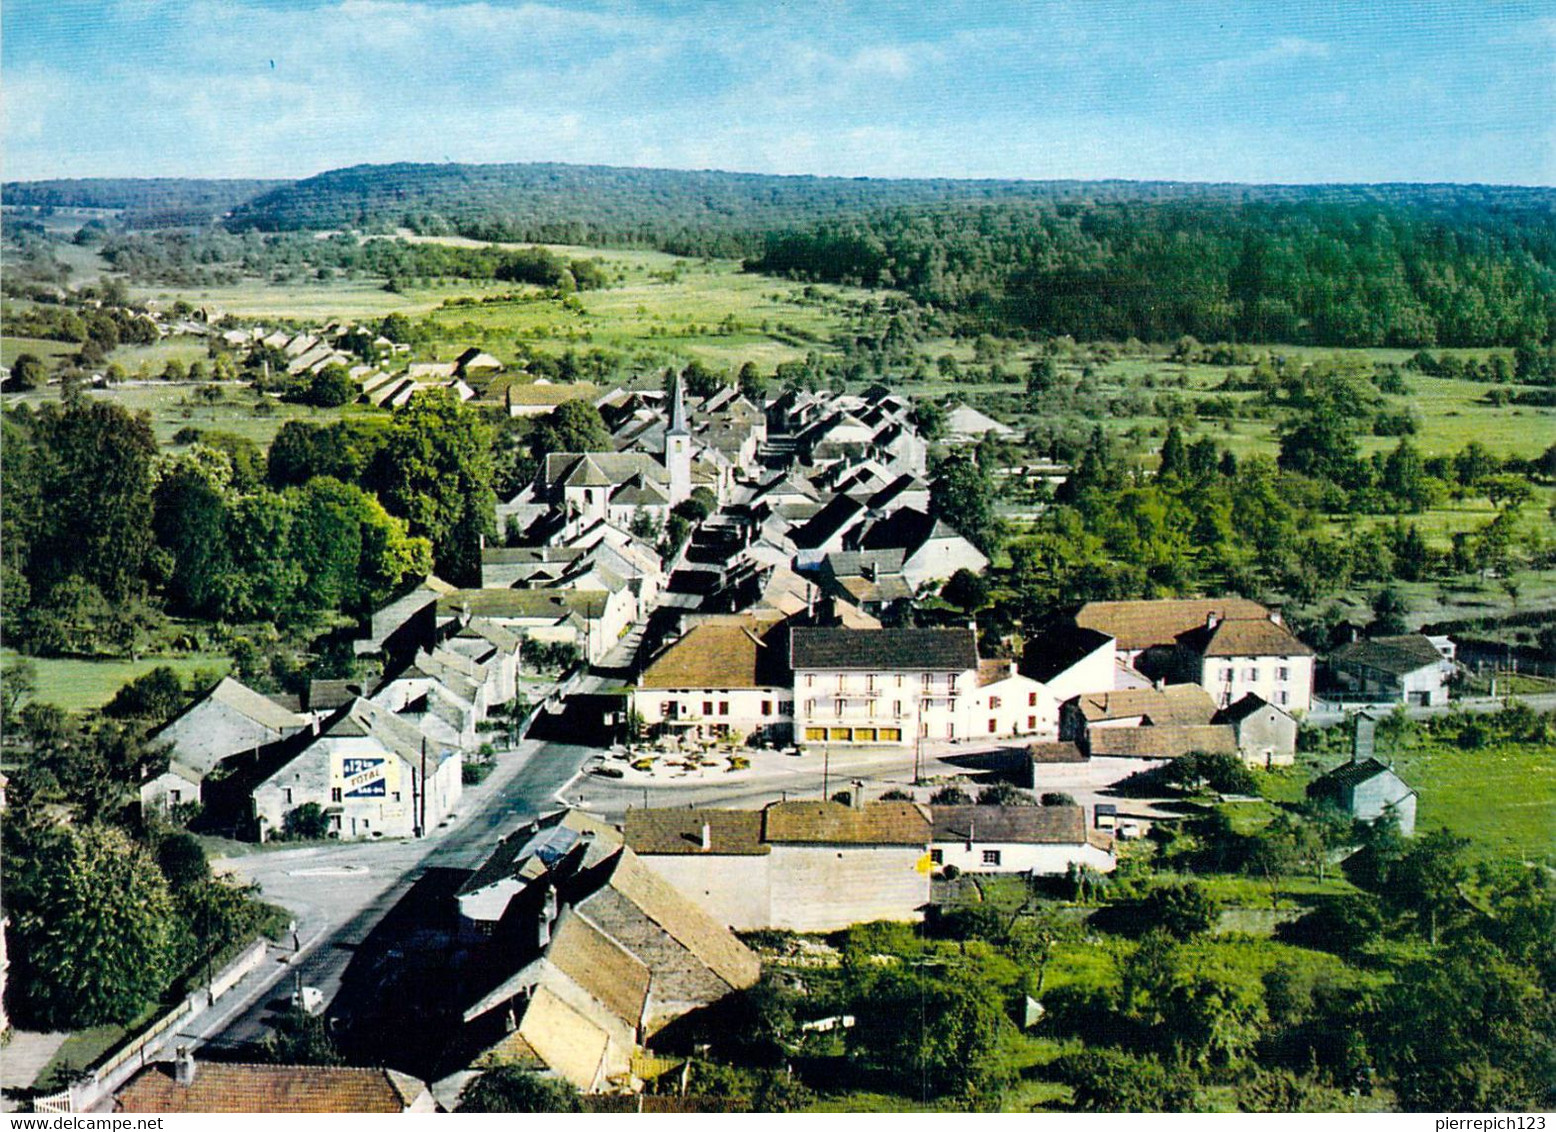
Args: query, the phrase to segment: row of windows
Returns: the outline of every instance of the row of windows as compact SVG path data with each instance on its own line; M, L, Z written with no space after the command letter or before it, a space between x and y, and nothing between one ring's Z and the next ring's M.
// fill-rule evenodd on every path
M870 673L864 676L863 689L870 694L886 686L886 680L890 679L892 687L899 689L905 687L905 677L900 673L886 679ZM840 693L848 690L852 686L852 678L845 674L837 674L835 678L835 690ZM919 679L920 685L925 691L935 686L938 680L933 673L921 673ZM959 674L951 673L946 676L943 682L951 691L957 690ZM810 689L816 687L817 676L812 673L805 676L805 688Z
M988 705L990 710L999 710L1002 706L1002 697L998 696L990 696ZM1030 692L1028 695L1028 707L1037 707L1038 697L1037 692Z
M981 854L982 864L992 866L998 866L1002 864L1002 850L986 849ZM931 862L938 865L944 863L944 854L942 849L930 849Z
M941 702L930 697L917 705L921 711L926 712L941 709L949 710L953 705L952 701ZM905 705L903 701L897 700L892 702L892 709L889 713L882 711L880 715L887 715L903 719L909 714L907 708L913 705ZM837 699L832 702L832 714L840 717L848 713L849 700ZM821 702L816 699L807 699L805 703L806 716L815 716ZM877 715L877 701L866 701L864 714L872 717Z
M1280 666L1275 669L1275 679L1279 682L1289 682L1291 678L1291 669L1286 666ZM1256 666L1250 666L1243 670L1243 679L1247 681L1257 681L1260 677L1260 669ZM1221 669L1221 680L1229 683L1233 681L1237 670L1229 665Z
M731 701L720 701L702 700L701 705L701 715L708 718L715 715L726 716L731 714ZM667 718L677 718L684 713L690 715L695 709L697 701L689 701L683 705L679 701L668 700L663 707ZM775 710L780 710L786 707L786 703L763 699L761 703L761 713L765 718L775 714Z

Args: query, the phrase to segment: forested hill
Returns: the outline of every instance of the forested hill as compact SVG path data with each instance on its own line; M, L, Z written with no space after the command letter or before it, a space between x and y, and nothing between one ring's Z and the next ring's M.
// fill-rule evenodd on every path
M271 232L349 228L385 232L398 228L491 240L650 247L678 254L742 256L753 269L810 279L898 287L970 328L1006 333L1068 334L1083 340L1196 338L1350 346L1486 346L1550 340L1556 328L1556 189L1406 184L1299 186L1148 182L877 180L546 164L499 165L359 165L288 183L127 181L46 182L6 186L7 202L127 208L127 219L227 216L228 228Z
M1266 186L1141 182L893 180L804 177L560 165L398 165L338 169L275 189L235 209L229 226L267 230L407 227L424 234L457 234L482 239L649 246L680 254L744 255L754 268L821 280L902 287L920 300L996 331L1066 333L1085 339L1194 337L1348 345L1485 345L1549 339L1556 317L1556 190L1444 185Z
M1112 202L1331 203L1343 205L1407 206L1449 216L1465 211L1553 209L1556 191L1480 186L1386 185L1352 186L1263 186L1161 182L837 178L554 164L467 165L394 164L342 168L279 187L237 208L228 225L269 231L350 227L407 227L424 234L451 234L522 241L640 244L688 254L752 254L760 251L764 233L905 208L953 208L1017 203L1084 207Z
M1401 189L1390 199L1352 199L1316 192L1307 200L1016 203L970 208L908 208L833 220L769 236L765 250L749 262L751 269L817 280L900 287L915 297L993 330L1067 334L1081 340L1194 338L1352 346L1487 346L1549 341L1556 326L1556 217L1550 190Z
M1176 186L1120 183L856 179L556 164L464 165L395 164L357 166L328 172L281 187L237 209L229 226L273 231L346 227L408 227L422 234L451 234L503 240L644 245L690 254L745 255L760 249L761 233L845 215L860 215L891 207L956 202L981 204L1011 200L1066 199L1119 192L1137 196L1176 191Z
M135 227L161 227L208 223L247 200L290 183L283 180L193 179L171 178L89 178L6 183L0 190L0 198L8 205L36 207L109 209L123 212L127 223Z

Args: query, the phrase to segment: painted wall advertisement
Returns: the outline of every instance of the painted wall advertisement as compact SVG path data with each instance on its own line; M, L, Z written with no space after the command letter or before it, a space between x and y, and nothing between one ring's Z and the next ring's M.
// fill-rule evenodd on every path
M390 791L388 760L382 757L357 756L342 758L340 762L340 774L343 796L350 799L385 798Z

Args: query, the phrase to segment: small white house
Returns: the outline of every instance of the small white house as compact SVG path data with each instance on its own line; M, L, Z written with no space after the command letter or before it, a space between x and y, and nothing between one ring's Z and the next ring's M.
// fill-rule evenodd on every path
M1036 680L1017 672L1015 660L981 659L978 668L978 686L969 703L969 730L974 735L986 733L989 737L1010 736L1057 735L1059 706L1049 689Z
M961 805L929 807L933 825L931 859L936 867L954 866L961 872L988 873L1022 873L1032 875L1063 875L1072 865L1087 865L1099 871L1111 871L1116 864L1110 836L1088 833L1083 807L1076 805L1041 806Z

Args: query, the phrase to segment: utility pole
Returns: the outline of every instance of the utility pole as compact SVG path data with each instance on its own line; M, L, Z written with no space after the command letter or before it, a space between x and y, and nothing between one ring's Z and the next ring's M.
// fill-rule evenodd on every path
M829 744L824 746L824 750L823 757L824 761L823 780L823 800L827 800L830 796L829 791L829 755L830 749Z
M421 742L420 775L420 784L419 797L414 797L418 793L414 788L416 784L413 779L413 801L418 808L416 837L423 837L426 833L426 793L427 789L426 776L427 762L426 737L423 735Z

